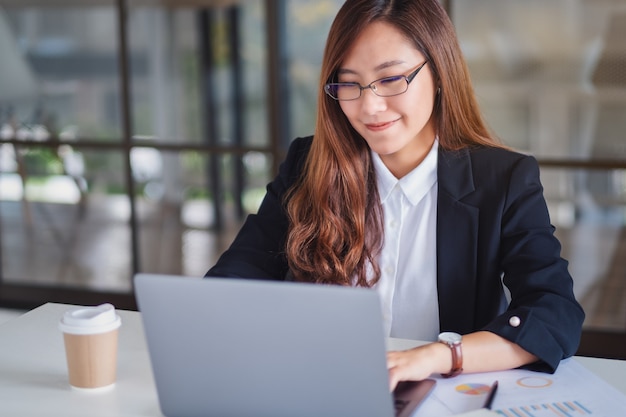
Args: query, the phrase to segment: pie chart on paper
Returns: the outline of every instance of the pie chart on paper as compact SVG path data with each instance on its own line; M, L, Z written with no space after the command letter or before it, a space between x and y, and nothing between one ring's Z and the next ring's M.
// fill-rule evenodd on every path
M490 390L490 386L480 383L467 383L456 386L456 391L463 394L472 395L482 395L488 393Z

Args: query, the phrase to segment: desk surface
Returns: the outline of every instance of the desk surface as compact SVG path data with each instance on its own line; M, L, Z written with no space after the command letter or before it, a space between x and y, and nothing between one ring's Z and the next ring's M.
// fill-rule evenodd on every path
M42 409L46 416L90 416L94 417L135 416L161 416L139 312L118 311L122 322L119 335L118 376L115 388L106 392L90 393L75 390L69 387L63 338L57 324L64 312L73 306L59 304L46 304L0 326L0 411L0 415L7 416L42 415Z
M14 416L39 415L45 410L45 416L104 416L108 417L121 416L137 417L161 415L143 332L140 313L118 310L122 320L119 337L118 376L116 385L111 391L88 393L74 390L68 385L63 339L58 327L58 321L64 312L73 306L50 303L46 304L0 326L0 415ZM626 394L626 361L621 361L581 357L576 360ZM389 349L402 349L414 346L419 342L395 339L390 339Z

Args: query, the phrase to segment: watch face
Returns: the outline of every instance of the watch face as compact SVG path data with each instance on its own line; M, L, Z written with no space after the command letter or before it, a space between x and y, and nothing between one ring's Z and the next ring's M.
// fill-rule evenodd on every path
M444 332L439 335L439 340L442 342L450 344L460 343L462 338L460 334L452 332Z

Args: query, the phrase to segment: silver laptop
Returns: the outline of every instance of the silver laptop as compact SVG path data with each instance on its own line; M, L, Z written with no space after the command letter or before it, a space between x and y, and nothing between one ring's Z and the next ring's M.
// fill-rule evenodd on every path
M221 278L206 279L148 274L137 274L134 281L136 298L142 317L161 409L164 415L171 417L213 416L220 417L326 417L341 416L376 417L409 416L434 387L434 380L401 384L393 395L389 393L385 341L378 294L374 290L298 283Z

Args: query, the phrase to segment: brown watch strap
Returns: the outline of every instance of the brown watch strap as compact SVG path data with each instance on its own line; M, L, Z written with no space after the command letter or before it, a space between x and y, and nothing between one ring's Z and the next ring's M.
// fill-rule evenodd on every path
M452 356L452 365L450 373L442 374L443 378L448 378L453 377L460 374L463 370L462 366L463 364L463 358L462 351L461 342L451 344L447 344L450 348Z

